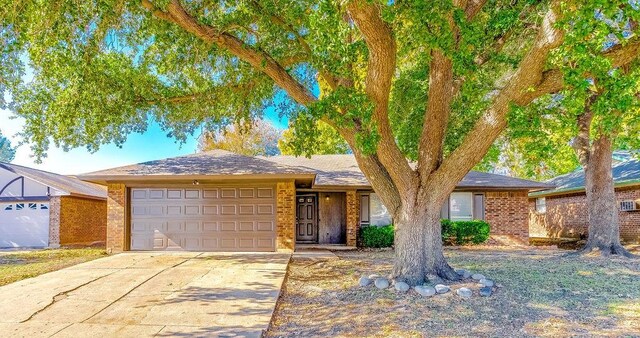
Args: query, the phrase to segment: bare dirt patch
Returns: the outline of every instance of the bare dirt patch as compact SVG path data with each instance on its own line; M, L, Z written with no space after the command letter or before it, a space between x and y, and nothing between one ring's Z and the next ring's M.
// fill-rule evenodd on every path
M316 262L294 260L289 267L289 275L267 336L271 337L299 335L304 336L513 336L640 336L640 261L620 258L606 259L598 257L564 257L566 251L510 248L498 249L457 248L446 250L446 255L452 266L484 274L502 286L489 298L480 297L473 282L474 296L467 301L455 296L455 290L465 284L452 284L452 292L428 298L422 297L412 290L405 294L396 293L393 289L379 290L372 286L357 287L360 276L376 273L386 276L391 270L393 251L336 252L340 260Z

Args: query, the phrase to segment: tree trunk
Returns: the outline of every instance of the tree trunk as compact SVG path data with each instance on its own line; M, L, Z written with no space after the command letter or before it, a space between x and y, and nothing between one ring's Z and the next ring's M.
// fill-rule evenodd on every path
M612 139L601 135L591 146L591 150L585 168L585 183L589 223L587 244L579 253L589 253L597 248L603 256L614 254L629 257L633 256L620 244L619 218L612 175Z
M394 221L396 227L395 238L395 259L392 277L397 280L406 282L411 285L419 285L425 282L426 275L436 275L444 279L453 280L460 278L448 264L443 254L443 246L441 236L440 212L441 206L436 202L421 201L410 207L402 207Z

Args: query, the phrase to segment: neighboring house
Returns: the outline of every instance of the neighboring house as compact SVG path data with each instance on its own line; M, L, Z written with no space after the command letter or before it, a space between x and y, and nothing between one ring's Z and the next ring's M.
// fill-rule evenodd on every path
M547 182L553 184L557 188L530 193L530 237L548 237L552 238L569 237L586 237L588 229L588 212L586 201L584 171L580 169L568 174L557 177ZM623 240L636 242L640 240L640 161L632 158L621 161L617 161L612 165L612 170L619 213L620 229L621 236Z
M294 250L296 243L333 244L355 246L359 226L388 224L392 222L391 217L358 167L353 155L317 155L310 158L286 156L250 157L219 150L148 162L80 175L83 180L108 185L107 251L112 252L127 250L166 250L259 251ZM528 238L528 192L533 189L550 188L546 184L491 174L471 172L460 183L443 208L443 216L456 220L486 219L492 226L492 233L510 235Z
M0 248L19 247L58 247L62 245L85 245L105 241L106 233L106 189L102 186L82 181L74 177L65 176L8 163L0 162Z

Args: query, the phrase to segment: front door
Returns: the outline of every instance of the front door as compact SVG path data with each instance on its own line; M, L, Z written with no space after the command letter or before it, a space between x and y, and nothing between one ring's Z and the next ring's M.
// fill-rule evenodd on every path
M296 217L297 221L296 230L296 238L297 242L317 242L317 212L316 195L301 195L297 197L297 212Z

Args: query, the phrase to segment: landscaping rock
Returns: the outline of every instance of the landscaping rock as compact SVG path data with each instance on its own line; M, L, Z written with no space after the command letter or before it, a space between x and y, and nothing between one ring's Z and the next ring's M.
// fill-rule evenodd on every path
M430 297L436 294L436 289L430 286L415 286L414 289L417 293L421 295L426 297Z
M429 283L436 285L434 284L442 284L443 282L443 280L441 278L434 274L428 274L426 277Z
M385 289L389 287L389 281L385 278L377 278L374 283L377 288L380 289Z
M471 277L472 275L473 274L469 271L466 271L465 269L463 276L461 276L465 279L467 279Z
M441 284L437 284L435 287L436 292L439 294L441 294L446 293L450 291L450 287L446 285Z
M395 282L395 286L394 284L396 290L404 293L408 291L410 287L407 283L403 282Z
M362 276L359 281L359 285L362 287L365 287L370 285L372 281L371 279L365 276Z
M494 282L491 280L484 278L486 279L482 279L478 282L484 287L492 287L494 286Z
M457 269L453 270L460 276L463 276L465 274L466 270L464 269Z
M484 275L477 273L478 274L474 274L470 277L473 279L478 281L483 279L487 279L486 278Z
M480 295L483 297L487 297L491 296L492 292L492 288L487 286L480 288Z
M375 279L381 278L381 276L377 274L372 274L367 277L371 280L377 280Z
M463 287L456 291L456 294L461 297L466 299L471 297L473 293L472 292L469 288Z

